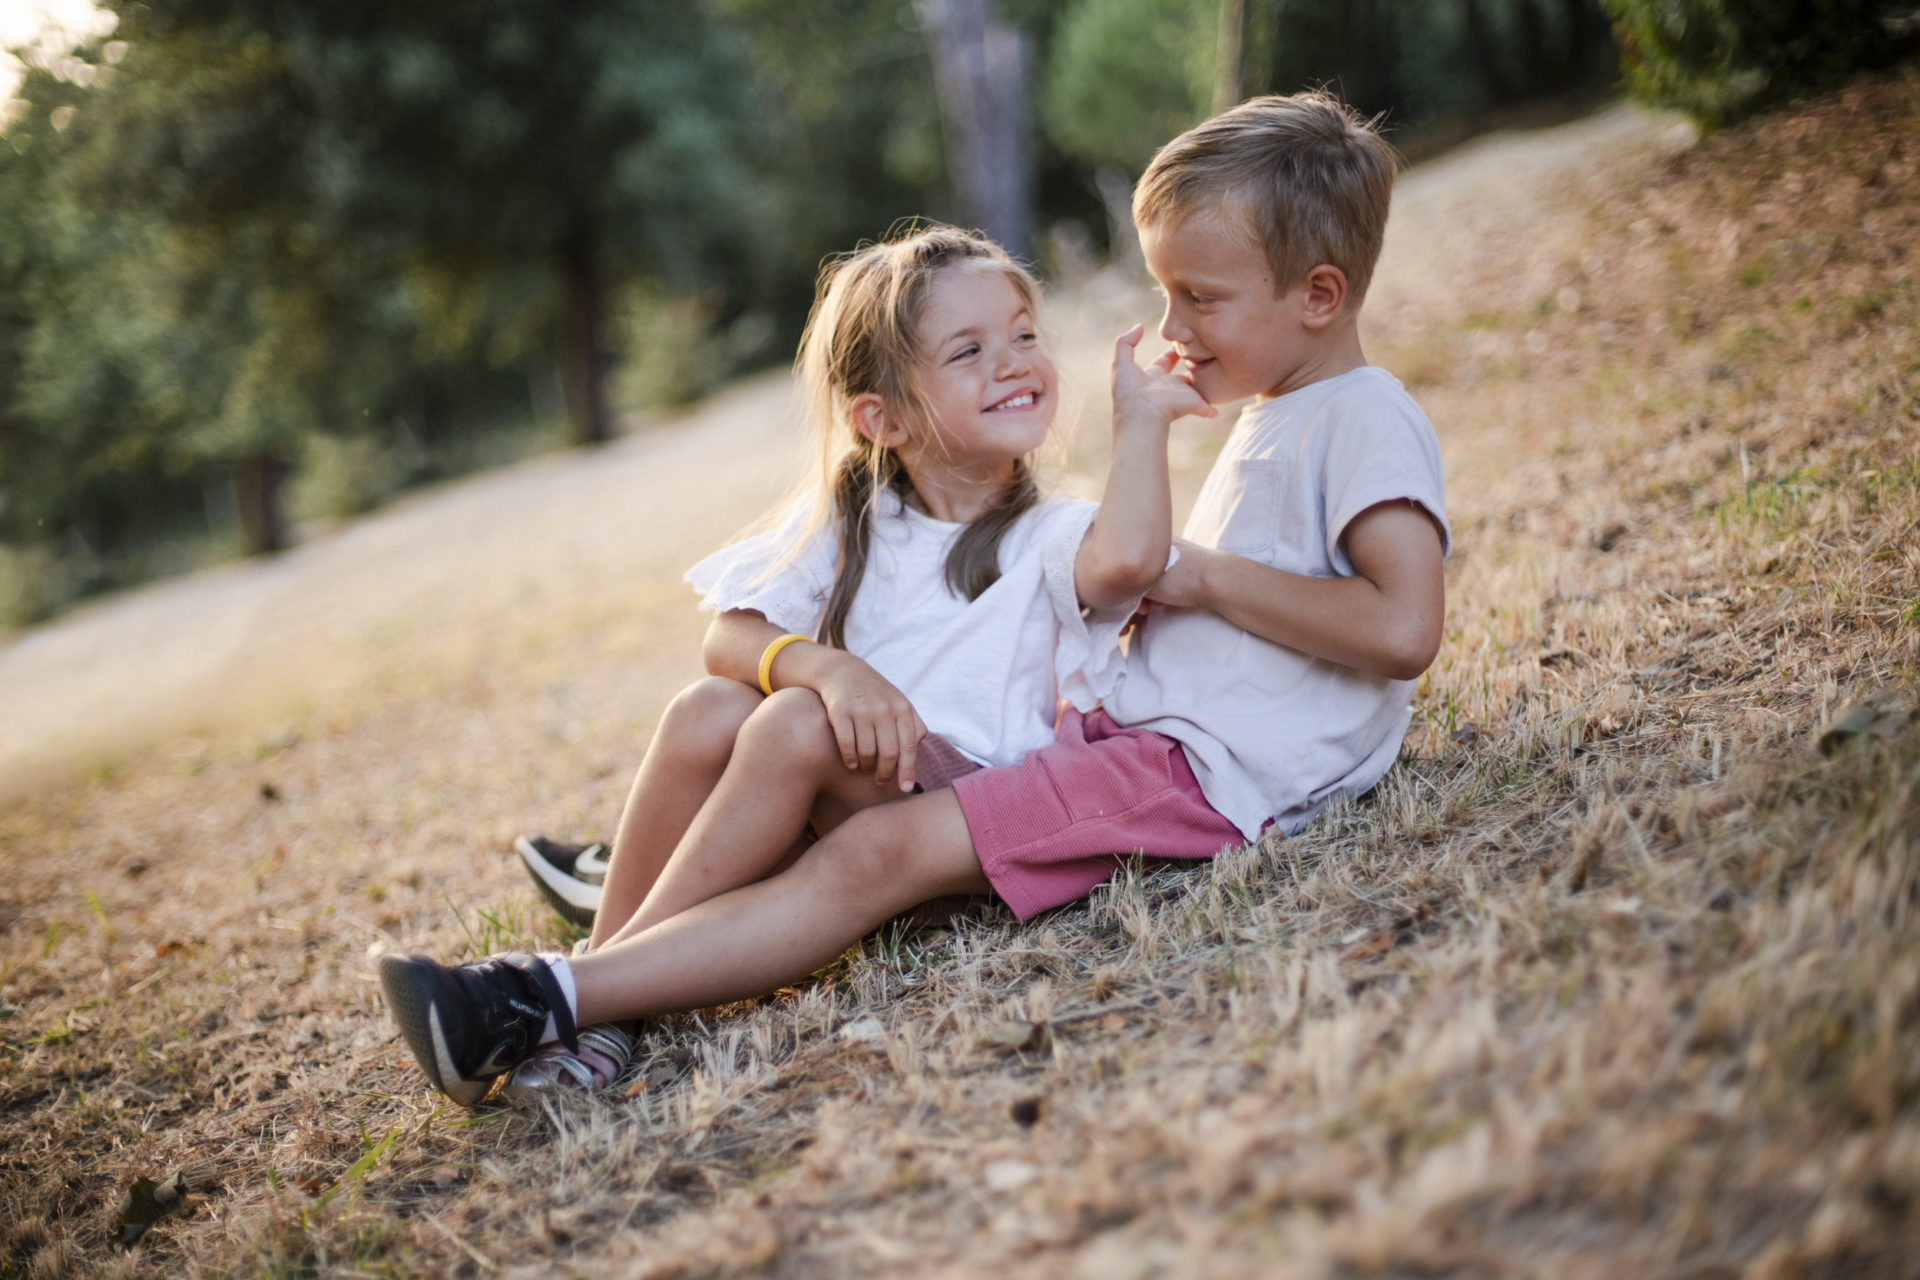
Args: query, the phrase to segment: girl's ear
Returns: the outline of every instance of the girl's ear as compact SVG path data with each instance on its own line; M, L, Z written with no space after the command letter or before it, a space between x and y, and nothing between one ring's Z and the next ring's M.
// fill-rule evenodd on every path
M850 406L850 414L853 424L863 437L882 447L897 448L907 440L906 425L889 412L884 400L876 393L864 393L854 398Z
M1309 270L1305 282L1306 290L1302 323L1309 329L1323 329L1341 314L1348 294L1348 284L1343 271L1335 266L1323 263Z

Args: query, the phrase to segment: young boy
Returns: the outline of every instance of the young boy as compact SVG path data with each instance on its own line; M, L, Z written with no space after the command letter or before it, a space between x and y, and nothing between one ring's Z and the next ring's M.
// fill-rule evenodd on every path
M1428 420L1392 376L1365 363L1357 316L1382 243L1395 157L1378 133L1327 93L1253 99L1179 136L1157 154L1135 190L1134 212L1148 266L1167 299L1160 335L1174 346L1195 388L1215 405L1250 397L1199 496L1173 567L1152 590L1117 690L1084 720L1067 710L1057 741L1016 768L982 772L954 785L984 875L1022 918L1080 896L1113 873L1116 850L1198 859L1257 838L1270 823L1291 834L1335 797L1365 793L1394 761L1409 721L1412 684L1436 655L1444 618L1442 563L1448 541L1439 446Z
M514 956L448 969L423 958L385 958L381 976L407 1038L437 1086L460 1097L573 1028L750 998L815 970L891 916L940 895L994 891L1023 919L1084 895L1133 853L1201 859L1257 837L1269 824L1294 832L1336 796L1364 793L1393 762L1409 719L1412 683L1435 656L1443 623L1442 561L1448 541L1438 447L1429 422L1392 377L1364 362L1357 317L1381 243L1394 168L1393 152L1373 128L1325 93L1254 99L1179 136L1157 155L1136 190L1135 213L1149 267L1167 297L1161 335L1174 346L1195 389L1215 404L1251 397L1201 493L1174 566L1155 586L1116 693L1087 717L1066 712L1057 741L1012 767L971 772L946 789L857 812L772 877L734 889L576 958Z

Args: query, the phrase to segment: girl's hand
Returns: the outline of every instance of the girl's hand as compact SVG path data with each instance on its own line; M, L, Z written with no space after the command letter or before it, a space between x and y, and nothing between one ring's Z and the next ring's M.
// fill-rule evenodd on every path
M1144 335L1144 326L1137 325L1117 338L1112 373L1112 398L1116 431L1128 423L1150 423L1162 429L1181 416L1218 417L1218 411L1197 392L1187 377L1174 371L1179 363L1178 353L1170 348L1143 368L1136 359L1138 345Z
M873 768L876 785L885 785L897 778L901 791L911 791L915 783L915 759L918 741L928 732L906 696L861 659L839 651L831 651L837 659L812 686L822 699L844 763L850 769Z
M1175 537L1173 544L1179 553L1176 563L1162 574L1147 593L1147 602L1177 607L1209 607L1204 598L1204 578L1207 561L1227 554L1216 549Z

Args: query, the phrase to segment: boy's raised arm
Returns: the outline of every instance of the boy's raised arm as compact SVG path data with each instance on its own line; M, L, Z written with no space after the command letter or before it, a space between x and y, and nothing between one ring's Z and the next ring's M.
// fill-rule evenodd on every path
M1351 577L1318 578L1290 573L1235 554L1179 541L1180 559L1151 589L1148 597L1157 603L1205 608L1240 628L1297 651L1392 680L1412 679L1423 673L1438 651L1444 623L1444 586L1441 537L1430 515L1411 501L1394 501L1368 508L1348 525L1342 540L1356 574Z
M1074 562L1076 592L1083 607L1102 609L1130 603L1151 587L1165 569L1171 544L1171 505L1167 455L1167 431L1173 419L1190 414L1212 417L1218 414L1185 379L1172 371L1178 357L1171 350L1142 369L1134 356L1145 329L1137 325L1116 341L1113 371L1113 452L1098 515Z

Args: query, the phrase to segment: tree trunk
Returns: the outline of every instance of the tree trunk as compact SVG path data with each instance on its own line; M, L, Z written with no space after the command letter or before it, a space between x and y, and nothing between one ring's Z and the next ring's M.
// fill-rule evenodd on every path
M1551 65L1545 22L1532 0L1518 0L1517 8L1521 55L1521 82L1528 97L1556 87L1564 87L1561 70Z
M1278 0L1242 0L1243 8L1239 54L1238 86L1241 99L1274 92L1290 92L1299 86L1287 87L1274 85L1274 54L1279 25Z
M562 322L561 378L571 441L577 445L604 443L611 436L605 400L605 360L602 343L604 298L596 259L594 235L585 224L576 228L563 247L564 311Z
M1138 231L1132 220L1132 182L1116 168L1104 166L1095 171L1094 184L1106 211L1109 224L1109 263L1123 266L1132 274L1143 277L1145 272L1144 258Z
M1246 94L1243 60L1243 51L1246 33L1247 6L1244 0L1219 0L1216 69L1212 108L1214 114L1218 114L1238 104Z
M1028 98L1029 52L1025 35L997 19L990 0L916 0L917 11L927 36L940 103L949 174L963 217L990 235L1017 258L1030 253L1033 186Z
M1477 0L1462 0L1463 15L1471 58L1479 72L1482 85L1495 105L1514 101L1519 95L1513 79L1507 73L1504 57L1486 14Z
M239 463L234 474L235 499L246 551L251 555L270 554L284 550L288 544L280 499L285 473L284 464L275 456L264 451L248 456Z
M1397 46L1399 33L1393 3L1380 0L1351 0L1339 8L1341 19L1341 63L1350 70L1342 77L1343 99L1365 113L1398 108L1404 101L1404 86L1400 75Z
M1596 9L1595 0L1563 0L1562 5L1567 28L1567 50L1566 65L1570 77L1584 80L1592 75L1599 60L1599 52L1608 45L1601 37L1605 16Z

